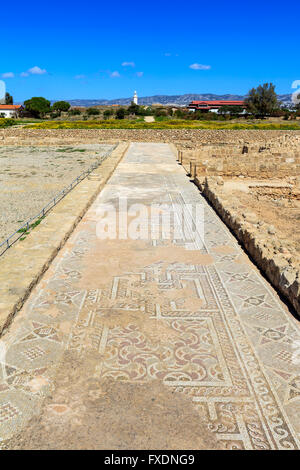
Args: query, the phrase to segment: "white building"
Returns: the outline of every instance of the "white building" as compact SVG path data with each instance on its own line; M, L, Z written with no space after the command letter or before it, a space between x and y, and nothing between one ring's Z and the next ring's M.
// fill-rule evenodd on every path
M21 105L12 105L0 104L0 118L4 117L5 118L15 118L19 117L20 113L23 108L23 106Z
M133 103L137 105L138 105L138 98L136 90L134 93L133 99Z

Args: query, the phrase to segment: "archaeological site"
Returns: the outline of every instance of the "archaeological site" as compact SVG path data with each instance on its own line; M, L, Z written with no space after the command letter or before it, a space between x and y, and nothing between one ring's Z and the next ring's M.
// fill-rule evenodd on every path
M0 330L0 450L102 449L271 450L299 449L300 411L300 131L147 129L109 130L26 129L14 127L0 130L1 187Z

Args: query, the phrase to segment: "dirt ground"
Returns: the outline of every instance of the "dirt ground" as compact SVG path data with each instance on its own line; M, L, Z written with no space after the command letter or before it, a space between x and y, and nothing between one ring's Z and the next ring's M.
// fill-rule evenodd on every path
M233 179L224 178L224 191L230 198L233 205L237 208L242 218L244 213L251 213L255 214L257 223L261 226L265 223L269 228L269 235L279 252L288 252L299 258L300 248L300 200L297 188L287 180L274 180L262 181L251 179L243 179L242 182L239 178Z
M95 161L100 161L102 156L113 146L104 144L82 144L78 146L63 146L35 147L8 146L0 147L0 162L1 166L0 175L0 242L30 218L38 213L51 199L85 170L89 168Z

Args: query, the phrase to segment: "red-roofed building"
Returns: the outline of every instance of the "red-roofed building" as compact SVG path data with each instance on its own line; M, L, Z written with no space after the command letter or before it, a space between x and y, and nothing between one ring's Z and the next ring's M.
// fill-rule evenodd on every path
M21 105L12 105L0 104L0 117L9 118L14 118L19 116L21 111L23 110L23 106Z
M215 101L193 101L188 105L189 109L193 111L197 110L206 111L218 112L220 108L224 106L228 107L232 106L233 107L237 107L235 106L241 107L245 110L247 106L245 102L240 100L217 100Z

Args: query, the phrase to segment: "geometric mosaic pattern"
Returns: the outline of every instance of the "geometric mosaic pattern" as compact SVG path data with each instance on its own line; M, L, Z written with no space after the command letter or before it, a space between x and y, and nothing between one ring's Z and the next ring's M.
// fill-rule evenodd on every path
M10 403L2 403L0 407L0 423L2 423L13 418L19 414L19 410Z
M0 437L5 440L23 428L50 391L56 369L65 350L76 351L82 358L87 352L101 354L93 375L98 378L140 384L159 381L175 393L187 396L201 417L205 416L209 422L208 430L215 435L223 449L300 449L300 394L299 325L276 294L246 257L231 234L177 165L168 144L132 144L126 156L60 253L15 320L9 333L3 339L8 349L4 359L0 359ZM126 193L133 202L167 202L178 206L196 202L204 205L205 219L204 240L200 237L191 243L157 241L122 245L122 241L107 242L96 238L97 204L104 202L114 203L121 193Z
M38 346L33 347L29 348L22 353L28 360L32 361L39 357L43 356L45 353L45 351L41 348Z

